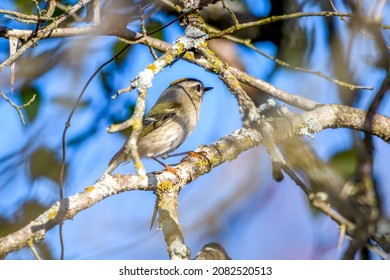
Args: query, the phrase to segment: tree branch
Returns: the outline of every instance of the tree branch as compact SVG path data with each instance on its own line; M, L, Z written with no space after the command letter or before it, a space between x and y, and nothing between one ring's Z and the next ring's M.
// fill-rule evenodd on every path
M6 60L0 64L0 72L6 67L14 62L18 58L28 49L36 45L38 41L42 38L49 36L52 31L56 29L58 25L66 20L92 0L82 0L75 4L71 9L66 12L52 23L48 25L48 26L37 32L36 36L30 39L23 45L12 55ZM3 35L3 30L4 29L0 30L0 35Z
M159 174L148 173L148 184L145 188L140 188L140 180L137 175L122 175L118 174L112 175L105 174L92 186L86 187L84 191L64 199L56 203L33 221L23 228L0 239L0 259L10 252L26 247L29 240L40 241L44 239L47 232L55 226L60 224L67 220L72 219L78 213L90 207L104 199L113 195L128 191L135 190L156 191L161 188L169 182L170 186L175 186L179 189L222 163L233 160L242 152L251 148L261 143L261 138L257 132L253 130L243 129L234 132L208 147L207 146L201 147L197 150L206 153L212 165L204 164L200 164L193 158L189 158L175 167L180 179L169 172L163 172Z
M4 99L6 101L11 105L11 107L15 108L19 116L20 120L23 126L24 124L25 126L25 122L23 114L21 110L21 109L30 105L35 99L36 95L34 94L31 99L24 104L22 105L17 105L8 97L0 90L0 97Z
M126 29L122 29L103 27L79 27L75 28L60 28L56 29L51 33L46 35L46 37L55 38L90 35L102 35L117 36L125 42L133 45L136 41L149 47L152 47L158 51L165 52L172 48L172 45L156 38L148 36L143 37L143 34ZM293 106L306 110L313 110L319 103L300 96L291 94L276 87L264 81L257 79L243 71L233 67L226 65L227 71L232 74L241 82L251 86L273 97ZM0 37L6 37L4 38L14 37L22 39L31 35L32 31L26 30L11 30L4 27L0 27ZM211 72L214 72L214 67L207 60L195 57L187 53L183 58L188 61L196 64Z
M140 181L137 175L126 175L116 174L112 176L105 174L92 186L86 187L84 191L64 199L56 203L33 221L23 228L0 239L0 258L9 253L27 246L29 240L39 241L44 239L47 231L69 219L71 219L78 213L94 205L107 197L127 191L137 190L156 191L168 183L178 190L199 177L209 172L214 168L222 163L234 160L239 154L251 148L262 144L262 138L258 132L252 129L240 129L208 146L201 146L195 151L205 153L210 161L204 161L191 157L184 160L176 166L178 177L174 176L169 172L163 172L159 174L148 173L148 186L140 187ZM347 127L363 131L364 127L365 111L340 105L323 105L311 111L298 115L292 120L287 120L283 117L273 119L274 138L278 141L283 141L295 135L300 135L305 126L308 131L315 133L327 128ZM390 119L382 115L376 114L373 119L372 133L386 141L390 142ZM291 128L286 131L286 123L290 124ZM346 112L349 117L345 117Z

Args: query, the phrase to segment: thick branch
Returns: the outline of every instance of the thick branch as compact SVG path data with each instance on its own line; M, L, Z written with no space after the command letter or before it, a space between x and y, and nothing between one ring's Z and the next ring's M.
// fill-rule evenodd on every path
M367 115L366 111L342 105L333 104L329 105L320 105L315 110L304 113L299 116L299 121L294 125L295 129L301 130L308 128L310 133L315 133L324 129L331 128L349 128L360 131L373 134L388 143L390 143L390 118L383 115L377 114L372 118L372 125L371 129L365 127L365 122Z
M0 259L10 252L26 247L29 240L40 241L44 239L47 232L57 225L61 224L66 220L72 219L78 213L90 207L104 199L110 196L127 191L134 190L140 190L155 191L163 185L167 183L174 185L179 189L193 180L208 172L213 168L225 162L235 159L240 153L261 143L261 139L259 135L256 131L243 129L235 132L221 139L209 147L202 147L198 150L205 152L210 159L212 166L208 166L208 164L200 165L189 159L176 166L177 172L181 179L174 176L169 172L164 172L160 174L148 173L148 186L144 188L140 188L140 181L137 175L123 175L117 174L113 176L105 174L92 186L87 187L84 191L59 201L23 228L0 239Z
M198 148L197 152L204 152L209 160L199 164L198 160L190 158L176 166L178 175L180 179L168 172L158 174L148 173L148 186L144 188L139 188L139 178L135 175L104 175L92 186L88 187L83 191L56 203L32 222L18 231L0 239L0 257L26 246L29 240L39 241L43 240L47 231L69 219L73 218L77 213L112 195L131 190L140 190L155 191L167 182L178 189L183 188L188 183L209 172L217 166L225 162L233 160L241 153L262 143L262 139L258 132L252 129L240 129L214 143L210 146L202 146ZM327 128L347 127L362 131L366 113L362 110L340 105L323 105L311 111L296 116L291 122L282 117L273 120L273 125L275 140L282 141L296 135L300 135L304 126L310 133L315 133ZM376 114L373 119L372 133L380 137L388 143L390 139L390 119L382 115ZM286 128L286 123L291 125L290 129Z

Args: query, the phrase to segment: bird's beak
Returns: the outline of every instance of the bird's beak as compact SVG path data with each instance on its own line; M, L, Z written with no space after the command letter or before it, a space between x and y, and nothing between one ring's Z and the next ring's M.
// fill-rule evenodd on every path
M205 87L204 90L204 92L206 92L213 89L213 87Z

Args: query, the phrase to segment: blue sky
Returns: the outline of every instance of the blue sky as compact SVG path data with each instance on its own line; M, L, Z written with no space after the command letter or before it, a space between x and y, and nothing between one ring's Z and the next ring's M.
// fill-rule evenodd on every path
M187 244L195 254L206 242L219 241L234 259L334 259L339 257L338 243L338 226L324 215L314 216L310 209L305 195L288 177L281 184L272 181L268 157L261 146L244 153L231 163L226 163L187 186L181 193L179 203L180 219ZM67 259L167 259L167 255L162 233L155 229L149 232L149 224L156 196L148 192L129 192L109 198L78 214L74 220L64 222L64 233ZM29 141L31 146L45 145L60 152L61 135L69 110L59 106L52 106L51 99L60 96L77 96L86 81L99 65L111 57L110 47L116 40L112 38L76 38L67 40L71 57L81 44L88 43L91 48L75 66L74 73L70 68L58 67L34 83L43 93L38 121L23 128L14 109L0 99L0 127L5 132L0 139L0 158L10 151L16 150ZM236 101L217 76L185 61L179 61L156 76L147 97L147 109L151 108L161 92L174 80L184 77L192 77L202 80L205 85L215 87L204 96L198 127L177 152L193 150L201 144L209 144L241 127L241 123ZM100 121L97 125L98 131L94 136L77 148L68 148L68 158L72 159L65 187L65 197L81 191L97 179L107 167L107 163L126 139L121 134L107 134L106 129L111 123ZM34 198L49 206L57 200L57 191L54 183L46 179L38 179L30 185L28 164L20 164L16 171L18 175L11 181L0 181L0 212L6 216L12 217L16 205L26 198ZM325 103L339 103L336 85L313 75L281 70L268 81L281 89ZM324 131L307 140L325 161L335 153L350 147L352 138L349 130L342 129ZM68 139L84 130L94 120L93 116L106 100L100 84L96 79L88 89L83 99L91 102L92 106L77 111L68 134ZM135 46L121 71L116 72L111 82L113 88L118 89L128 86L130 81L153 60L145 46ZM363 36L350 53L357 62L356 73L359 83L378 88L384 73L368 66L364 59L372 52L372 43ZM375 138L375 170L386 211L390 215L390 190L386 185L390 180L388 169L390 154L389 145ZM329 73L329 54L325 47L323 19L313 19L313 26L316 43L309 68ZM238 51L250 73L261 79L266 78L274 63L242 47L238 47ZM137 97L134 91L118 98L108 104L120 114L126 112L125 104ZM49 232L45 241L59 256L58 227ZM170 42L183 32L178 24L174 24L165 31ZM8 75L6 71L0 75L0 88L9 94ZM7 259L33 258L27 249L9 255ZM372 91L363 91L360 107L365 108L374 95ZM275 54L276 50L271 43L259 43L258 47L270 54ZM162 169L156 162L145 159L145 168L149 171ZM41 53L52 42L48 41L37 44L32 53ZM390 103L387 95L380 108L380 112L388 116ZM3 61L6 56L7 46L5 39L0 39L0 56ZM132 163L117 168L117 172L133 172ZM270 7L258 7L260 15ZM0 8L9 8L2 2ZM175 162L179 159L171 159L167 162ZM33 136L40 130L39 137Z

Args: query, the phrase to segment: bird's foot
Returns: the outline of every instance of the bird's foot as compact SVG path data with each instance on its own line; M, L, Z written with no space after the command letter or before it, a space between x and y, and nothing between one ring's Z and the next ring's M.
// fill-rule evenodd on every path
M152 157L152 159L164 166L166 171L167 171L173 174L179 179L180 179L180 177L178 173L176 168L173 168L161 161L154 157ZM161 173L160 171L159 173Z
M203 161L207 161L207 162L211 167L211 162L208 158L207 156L207 152L203 151L198 152L190 151L185 153L187 153L187 156L182 159L184 160L190 157L195 157Z

